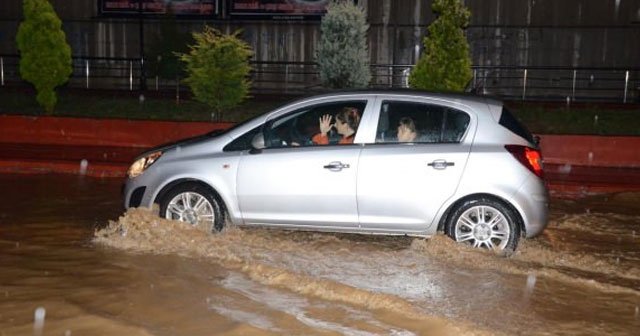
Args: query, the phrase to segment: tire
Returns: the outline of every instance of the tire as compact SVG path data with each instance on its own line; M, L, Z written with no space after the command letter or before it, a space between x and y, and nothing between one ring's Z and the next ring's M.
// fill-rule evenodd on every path
M165 194L160 201L160 217L172 220L177 220L189 223L207 232L217 232L223 229L225 219L222 214L220 201L217 198L209 189L196 183L184 183L174 187Z
M507 206L503 203L490 198L481 197L469 200L454 208L446 224L445 230L447 235L454 240L461 243L465 243L477 248L484 248L507 252L512 252L516 250L520 235L520 228L516 219L516 214Z

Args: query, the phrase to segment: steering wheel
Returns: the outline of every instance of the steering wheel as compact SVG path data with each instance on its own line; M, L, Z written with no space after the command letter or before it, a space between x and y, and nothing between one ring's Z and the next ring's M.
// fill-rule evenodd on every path
M297 119L292 122L289 132L289 137L291 144L296 143L300 145L300 146L304 146L312 144L311 137L300 132L298 123L298 119Z

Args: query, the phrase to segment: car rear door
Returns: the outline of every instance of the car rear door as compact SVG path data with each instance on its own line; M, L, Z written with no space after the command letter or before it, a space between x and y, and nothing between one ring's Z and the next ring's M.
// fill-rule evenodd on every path
M416 98L388 98L380 97L374 108L379 114L375 139L365 145L360 156L357 187L358 191L359 224L366 229L393 232L424 232L432 223L439 209L455 192L465 167L471 147L475 122L475 118L473 114L439 102ZM410 142L400 142L396 134L399 120L404 117L415 120L418 135L416 139Z

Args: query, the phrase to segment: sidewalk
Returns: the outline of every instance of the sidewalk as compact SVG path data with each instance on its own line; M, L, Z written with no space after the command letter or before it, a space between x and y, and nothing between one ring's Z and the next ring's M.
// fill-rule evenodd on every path
M137 148L117 146L26 144L8 143L0 143L0 173L56 173L79 174L96 177L110 177L123 178L129 166L137 155L143 152L146 148ZM553 196L562 197L579 197L591 194L633 191L640 192L640 168L609 167L559 164L545 164L545 171L546 181Z
M623 192L640 192L640 168L620 167L606 167L590 166L545 164L545 179L552 195L560 197L579 197L592 194Z
M52 173L81 174L96 177L124 177L129 166L135 157L144 151L144 148L111 146L35 144L0 143L0 173Z

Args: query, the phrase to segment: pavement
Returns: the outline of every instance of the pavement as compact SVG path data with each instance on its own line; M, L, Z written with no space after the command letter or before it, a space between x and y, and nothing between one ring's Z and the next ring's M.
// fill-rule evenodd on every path
M94 177L111 178L123 178L129 166L135 157L148 149L143 147L132 147L79 145L0 143L0 173L55 173L80 174ZM558 197L569 197L573 198L586 196L594 194L624 192L640 192L640 167L610 167L557 164L545 164L545 179L552 195Z

